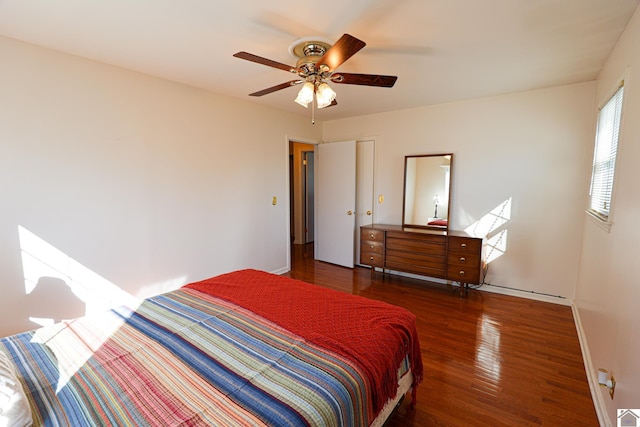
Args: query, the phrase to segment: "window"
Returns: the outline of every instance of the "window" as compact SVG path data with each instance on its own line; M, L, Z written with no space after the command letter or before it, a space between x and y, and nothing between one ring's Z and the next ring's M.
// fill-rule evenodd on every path
M602 221L608 223L610 211L617 151L622 109L622 104L624 89L623 81L620 86L613 95L599 111L596 133L590 192L590 202L588 212Z

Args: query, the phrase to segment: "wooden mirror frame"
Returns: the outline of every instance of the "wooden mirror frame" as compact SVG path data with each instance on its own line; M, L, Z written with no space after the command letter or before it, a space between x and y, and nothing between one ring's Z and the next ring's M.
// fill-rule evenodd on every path
M411 155L405 156L404 173L402 220L402 227L429 229L448 231L450 222L451 202L451 176L453 169L453 153L439 154ZM416 193L422 191L422 197L416 197ZM423 203L417 204L416 199L421 199ZM416 220L416 215L424 219ZM442 171L442 180L438 177ZM420 175L424 178L420 182ZM446 208L446 215L442 215ZM421 163L419 168L417 162Z

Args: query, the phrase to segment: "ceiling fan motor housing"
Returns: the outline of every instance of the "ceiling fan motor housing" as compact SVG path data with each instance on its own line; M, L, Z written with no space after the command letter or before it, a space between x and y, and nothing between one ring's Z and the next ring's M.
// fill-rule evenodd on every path
M293 45L290 49L291 53L299 58L295 66L302 72L298 73L303 77L307 77L314 74L318 74L320 70L316 70L316 64L319 60L331 46L329 43L317 40L304 40L306 41L301 41Z

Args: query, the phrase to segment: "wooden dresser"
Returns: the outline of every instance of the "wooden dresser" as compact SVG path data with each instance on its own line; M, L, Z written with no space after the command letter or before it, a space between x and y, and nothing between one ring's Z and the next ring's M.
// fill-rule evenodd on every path
M360 264L370 266L373 278L376 268L392 270L460 282L460 296L463 296L468 284L479 284L482 276L481 272L483 267L483 239L470 236L464 232L451 230L447 231L407 228L397 225L374 224L360 227Z

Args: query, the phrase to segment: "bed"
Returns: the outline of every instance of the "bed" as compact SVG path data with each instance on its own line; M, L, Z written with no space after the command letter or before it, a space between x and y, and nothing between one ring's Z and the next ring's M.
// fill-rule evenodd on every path
M414 315L402 308L257 270L241 270L187 285L177 290L143 300L138 307L124 307L0 339L0 399L16 403L0 412L0 424L13 416L12 426L32 420L34 425L166 425L345 426L380 426L403 395L409 394L415 403L416 386L422 379L422 363Z

